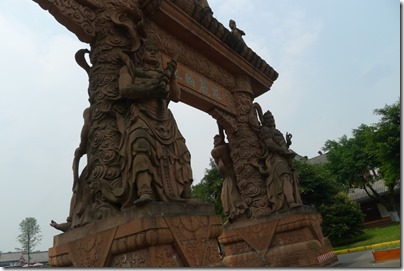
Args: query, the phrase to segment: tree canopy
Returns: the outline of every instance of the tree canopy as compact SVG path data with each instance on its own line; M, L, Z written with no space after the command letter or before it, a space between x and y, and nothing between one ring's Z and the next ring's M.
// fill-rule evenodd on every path
M359 205L353 202L343 190L343 186L339 185L334 174L329 169L325 164L312 164L305 161L295 160L296 170L299 176L301 196L302 200L305 205L313 205L319 212L323 219L322 227L324 235L328 237L333 244L342 236L348 237L353 237L360 234L364 216Z
M205 174L201 182L193 186L192 185L192 190L193 198L206 202L212 203L214 206L215 213L221 215L224 219L223 209L222 205L221 198L222 178L218 169L213 159L211 157L210 162L210 168L205 170Z
M353 135L350 139L345 135L341 137L338 141L332 140L328 140L323 148L327 153L328 166L331 171L336 177L338 182L346 188L362 188L366 191L368 195L384 205L388 211L395 213L393 219L397 219L396 207L394 205L394 190L400 183L400 100L392 105L387 105L381 109L377 109L373 112L381 116L380 122L372 125L367 125L363 124L353 130ZM387 200L383 198L372 186L374 182L382 178L389 192Z
M358 128L353 130L353 137L349 138L345 135L340 138L339 141L334 141L328 140L325 145L325 149L327 151L327 157L329 169L333 172L339 184L344 185L345 188L354 188L352 187L364 188L368 185L370 185L376 180L374 175L370 175L369 172L378 167L380 164L377 160L373 152L370 151L371 145L372 135L374 132L374 128L363 124Z
M333 196L342 191L342 187L337 183L335 178L333 174L328 170L324 164L310 164L305 161L295 160L294 162L299 177L301 197L304 204L307 205L313 205L318 209L321 204L327 204Z
M380 166L379 170L384 180L385 184L389 187L393 187L399 183L400 177L400 120L401 116L400 112L400 103L399 101L392 105L387 105L383 108L374 110L376 114L381 116L381 121L376 124L376 131L374 135L374 151L375 155L380 162Z

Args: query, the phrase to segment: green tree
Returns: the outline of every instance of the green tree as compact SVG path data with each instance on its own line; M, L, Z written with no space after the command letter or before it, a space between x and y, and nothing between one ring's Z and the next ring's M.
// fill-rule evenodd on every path
M345 194L341 194L343 187L338 184L335 177L325 164L311 164L305 161L295 160L295 164L296 170L299 176L300 185L300 189L302 200L305 205L313 205L321 215L323 219L322 229L325 236L329 237L330 241L335 243L339 237L348 238L359 234L364 215L357 204L353 203Z
M353 237L360 235L362 232L362 227L364 219L364 215L361 210L358 204L350 199L350 198L347 194L343 192L339 192L338 194L332 197L331 204L324 204L320 206L319 211L322 215L323 219L323 232L330 240L334 244Z
M349 138L345 135L338 140L340 141L334 141L328 140L325 144L325 149L327 152L327 159L329 168L334 174L339 184L342 184L346 189L355 187L372 189L371 186L376 179L374 175L368 173L377 168L379 164L374 154L369 149L371 135L375 132L372 127L362 124L359 128L353 130L353 137Z
M394 201L394 188L399 185L400 164L400 104L398 102L391 106L386 106L382 109L375 110L376 114L382 115L381 120L374 125L367 125L363 124L353 131L353 137L349 138L345 135L337 141L329 140L325 143L324 149L327 153L328 166L336 177L338 182L346 188L363 188L369 196L386 207L393 221L400 221ZM372 186L374 182L381 179L382 177L388 189L388 194L387 199L379 194Z
M20 250L27 253L28 255L28 267L30 263L30 254L33 250L40 242L42 239L42 235L40 235L41 229L40 231L40 227L37 223L37 220L33 217L26 217L19 225L20 231L20 235L18 235L17 239L21 246Z
M342 190L341 186L339 186L335 179L333 175L324 164L311 164L305 161L295 160L294 162L299 178L300 189L301 195L302 200L305 205L313 205L318 209L320 205L328 203L332 197Z
M192 190L193 198L206 202L212 203L214 206L215 213L221 215L224 219L223 209L221 201L221 196L222 178L220 173L213 159L210 159L210 168L205 170L205 174L200 183L192 186Z
M391 106L387 105L384 108L375 110L375 114L380 115L382 119L376 125L376 129L374 137L374 152L381 164L379 170L388 189L394 189L394 187L400 183L400 128L401 130L400 121L401 116L400 111L400 102L398 101Z

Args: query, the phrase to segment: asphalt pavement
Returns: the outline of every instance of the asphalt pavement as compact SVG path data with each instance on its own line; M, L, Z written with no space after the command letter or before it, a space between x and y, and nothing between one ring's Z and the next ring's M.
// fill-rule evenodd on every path
M375 261L372 254L372 249L368 250L365 250L340 254L337 255L338 259L338 263L332 267L335 268L386 268L390 267L391 268L401 268L401 259L388 260L384 261L376 262Z

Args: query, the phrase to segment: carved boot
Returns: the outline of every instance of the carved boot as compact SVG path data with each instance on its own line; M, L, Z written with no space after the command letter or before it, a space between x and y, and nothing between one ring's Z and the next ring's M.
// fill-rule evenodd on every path
M152 194L152 190L150 185L151 183L151 177L146 173L142 174L139 174L138 187L138 193L137 193L139 198L133 203L136 205L140 205L144 204L153 200Z
M186 200L187 203L201 203L197 200L192 198L191 182L185 182L184 185L184 189L181 195L182 198Z
M143 189L139 190L138 194L139 198L133 203L136 205L140 205L144 204L153 200L150 187L143 187Z
M192 198L192 195L191 186L190 182L186 181L184 183L184 187L182 192L181 195L182 198L187 199Z

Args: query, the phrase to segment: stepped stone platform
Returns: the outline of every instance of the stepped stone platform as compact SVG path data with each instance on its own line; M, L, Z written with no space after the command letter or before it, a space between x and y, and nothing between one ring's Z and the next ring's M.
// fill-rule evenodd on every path
M303 206L278 212L265 217L225 225L223 233L219 238L219 242L224 246L224 252L225 256L223 260L224 265L231 267L314 267L331 266L337 263L337 256L333 253L331 244L328 239L323 236L320 225L323 220L313 207Z
M217 240L222 231L221 216L215 215L211 205L204 203L191 204L187 203L169 203L153 202L143 206L129 209L119 214L58 235L54 237L54 246L49 249L49 264L54 267L204 267L221 265Z

